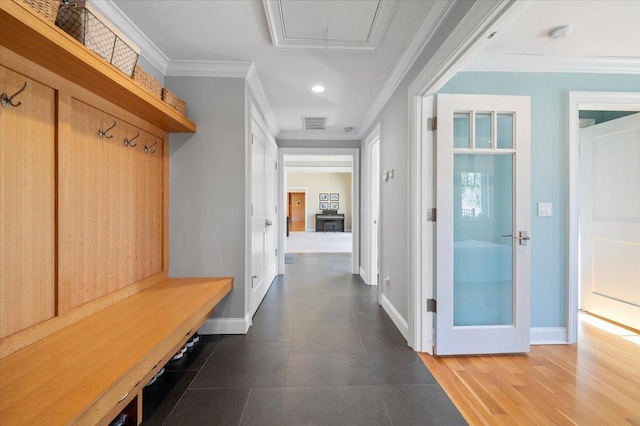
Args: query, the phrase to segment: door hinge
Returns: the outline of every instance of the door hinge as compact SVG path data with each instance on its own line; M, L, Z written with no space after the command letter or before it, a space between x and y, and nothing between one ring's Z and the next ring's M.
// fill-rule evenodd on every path
M430 208L432 209L428 209L426 213L426 220L432 222L436 222L437 218L437 209L435 208Z
M427 299L426 304L427 312L431 312L436 313L437 311L436 305L436 300L431 298L432 299Z
M275 206L275 212L277 215L278 211L278 206Z
M278 168L278 164L276 161L275 165L275 169L277 172Z
M276 247L275 251L275 255L277 258L279 251Z
M428 132L429 131L436 131L437 129L437 117L432 117L434 118L428 118L427 125Z

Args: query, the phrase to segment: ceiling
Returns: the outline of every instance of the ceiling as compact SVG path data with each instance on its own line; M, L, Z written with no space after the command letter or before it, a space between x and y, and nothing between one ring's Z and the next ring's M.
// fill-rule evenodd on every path
M144 35L143 49L157 51L155 62L163 72L173 75L184 73L197 76L194 66L220 66L245 68L252 63L264 96L258 96L275 136L282 139L360 139L386 100L385 93L390 93L418 53L422 43L455 2L439 0L194 0L95 0L96 5L103 3L123 15L129 26ZM564 59L559 71L615 71L640 73L640 1L590 0L517 0L528 5L495 34L478 56L467 65L466 70L526 70L556 70L540 59ZM576 28L567 39L551 42L546 35L551 28L571 23ZM303 116L328 116L326 130L303 130ZM313 93L310 88L320 84L327 89L322 93ZM600 67L607 62L616 64L617 68ZM344 127L353 127L353 131L345 132ZM117 24L111 13L106 15Z

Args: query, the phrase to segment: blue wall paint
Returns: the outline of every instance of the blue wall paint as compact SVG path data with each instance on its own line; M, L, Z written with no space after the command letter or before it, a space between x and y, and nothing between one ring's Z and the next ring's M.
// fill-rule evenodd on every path
M532 121L531 150L532 179L531 190L532 209L531 276L532 302L531 323L532 327L558 327L565 325L566 261L566 213L567 133L566 123L567 109L567 92L572 91L597 91L640 92L640 76L634 75L569 74L559 73L500 73L464 72L458 74L441 89L440 93L524 95L531 97L531 117ZM553 202L553 217L537 217L537 202Z

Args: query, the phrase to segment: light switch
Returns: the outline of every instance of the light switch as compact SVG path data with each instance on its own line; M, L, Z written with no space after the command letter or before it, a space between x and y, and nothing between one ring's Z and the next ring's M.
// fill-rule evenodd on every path
M544 217L552 216L552 203L548 202L539 202L538 205L538 216L546 216Z

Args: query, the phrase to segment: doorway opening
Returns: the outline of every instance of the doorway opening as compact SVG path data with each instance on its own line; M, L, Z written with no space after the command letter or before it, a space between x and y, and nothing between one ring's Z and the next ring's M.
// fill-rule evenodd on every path
M285 273L285 264L295 262L295 253L351 253L353 268L357 268L359 261L359 170L358 165L359 157L357 148L315 148L280 148L279 153L281 198L288 207L285 215L280 218L283 226L279 236L284 254L278 273ZM301 193L304 188L304 203L301 197L295 193Z
M578 343L579 320L595 318L581 313L586 311L611 323L617 323L636 330L640 329L640 293L632 290L640 285L640 276L637 271L637 264L640 253L640 196L637 191L625 193L625 189L637 188L640 183L638 160L640 154L640 95L635 93L569 92L569 99L569 219L569 248L567 318L568 343Z

